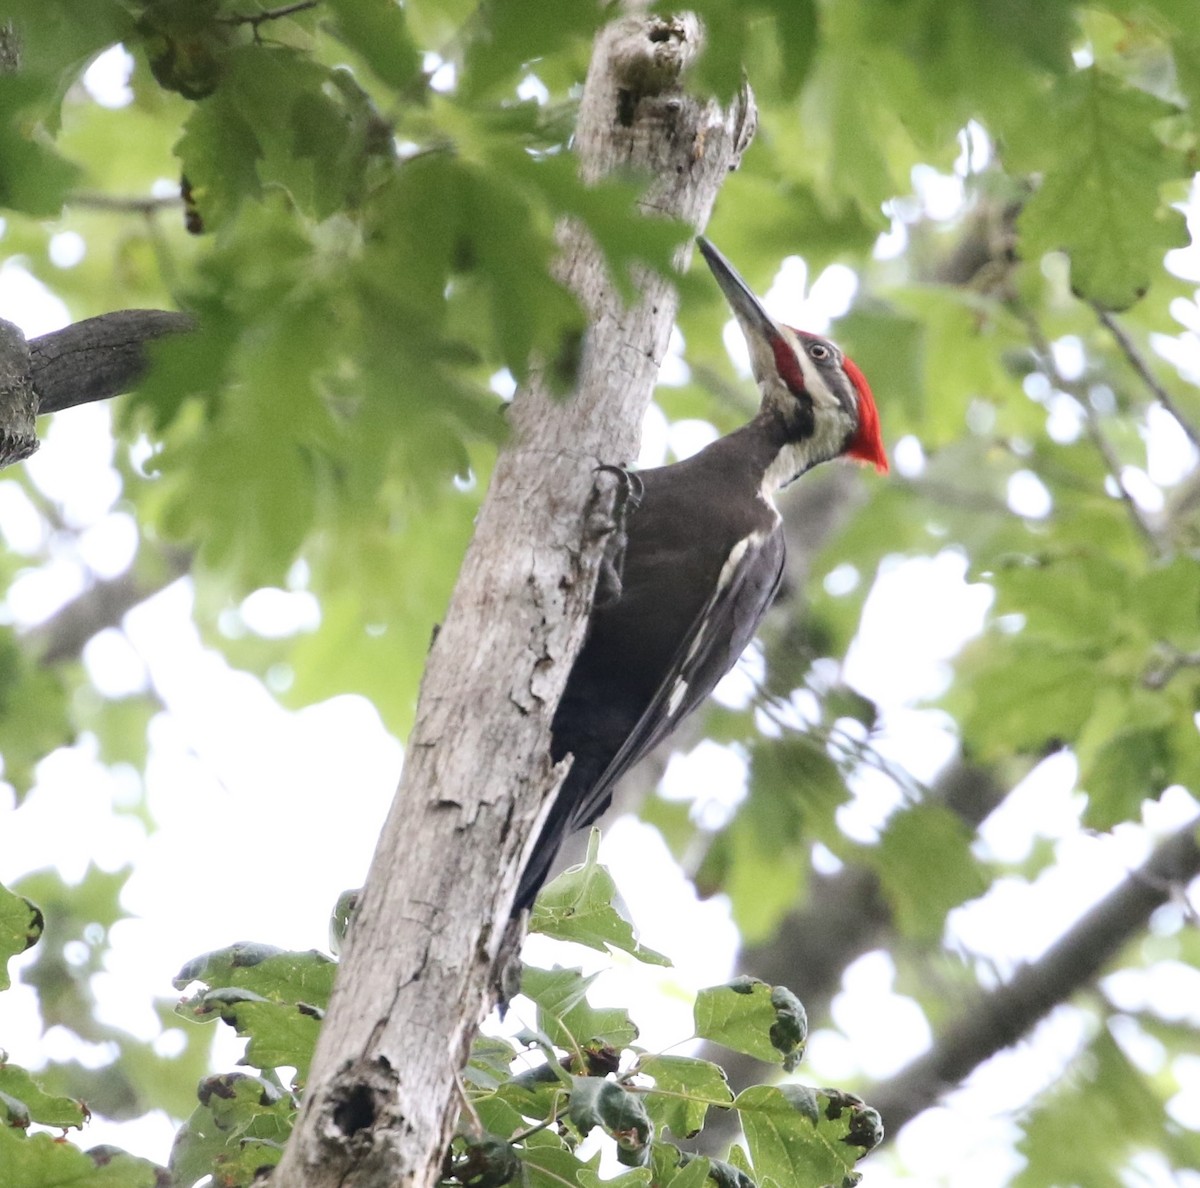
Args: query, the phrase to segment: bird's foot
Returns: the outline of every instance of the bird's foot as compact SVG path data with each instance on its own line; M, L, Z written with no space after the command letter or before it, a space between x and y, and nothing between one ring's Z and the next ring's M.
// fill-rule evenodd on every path
M622 591L622 572L627 539L625 528L627 515L639 506L644 492L644 484L637 473L620 466L604 464L594 468L597 475L607 474L615 477L616 485L610 490L598 478L594 486L587 519L587 531L592 540L604 538L604 548L600 559L594 603L599 608L619 601Z

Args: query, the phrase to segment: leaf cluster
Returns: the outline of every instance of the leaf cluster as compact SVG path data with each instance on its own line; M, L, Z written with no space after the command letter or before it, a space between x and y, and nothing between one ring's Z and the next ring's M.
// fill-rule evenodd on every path
M596 1129L614 1141L617 1163L629 1169L618 1182L698 1186L710 1178L721 1188L772 1182L800 1186L857 1184L856 1161L880 1143L883 1134L878 1115L854 1095L792 1083L754 1086L735 1096L720 1065L694 1056L649 1052L637 1045L637 1027L624 1008L596 1008L586 997L594 978L576 968L524 966L520 992L536 1009L534 1024L511 1039L485 1034L476 1041L466 1076L469 1104L448 1162L450 1181L465 1185L503 1183L523 1170L525 1183L597 1182L597 1156L583 1157L577 1148ZM804 1006L786 988L743 977L728 985L701 990L694 1005L692 1043L702 1040L773 1063L789 1074L798 1066L808 1037ZM662 957L639 947L613 906L611 879L595 859L596 832L585 863L548 884L535 911L532 930L554 939L627 952L642 961L662 964ZM733 1149L729 1162L683 1154L676 1142L695 1139L704 1129L711 1110L736 1112L747 1144Z
M586 994L596 975L586 976L577 968L525 966L520 992L536 1010L535 1025L511 1039L482 1034L475 1042L465 1077L468 1105L446 1163L447 1183L493 1188L520 1177L529 1183L597 1182L597 1157L581 1158L576 1147L597 1128L615 1142L616 1157L637 1183L668 1182L696 1188L709 1177L720 1187L750 1188L761 1182L817 1187L858 1183L855 1162L878 1144L883 1134L878 1115L853 1094L792 1084L751 1087L735 1097L720 1066L698 1057L647 1052L636 1045L638 1030L625 1009L593 1007ZM266 945L242 943L198 957L181 968L174 985L190 992L174 1009L193 1025L220 1020L247 1041L242 1064L255 1071L209 1074L200 1079L195 1107L178 1131L166 1170L111 1148L83 1152L70 1141L51 1142L45 1128L83 1129L90 1115L83 1101L50 1093L28 1071L0 1060L0 1134L15 1188L61 1182L129 1188L168 1182L185 1186L213 1179L227 1188L247 1187L277 1163L297 1116L300 1097L337 963L316 951L290 952ZM700 992L695 1003L693 1042L702 1038L795 1070L808 1036L804 1008L787 989L745 978ZM594 847L584 865L549 884L536 927L544 936L624 952L661 966L665 959L639 946L611 903L612 880L595 859ZM42 938L43 913L27 899L0 887L0 967ZM694 1139L703 1129L710 1109L736 1111L745 1130L746 1149L735 1148L730 1163L685 1155L670 1139Z
M897 466L891 480L839 487L838 507L860 509L792 550L808 561L764 635L761 686L742 709L715 708L703 729L746 759L747 793L715 832L693 804L651 797L645 811L705 891L728 894L752 964L792 951L788 975L820 1026L847 963L882 945L936 1034L992 966L946 942L954 912L1006 884L1034 882L1058 861L1057 843L1032 816L1025 856L1001 862L982 844L978 822L1050 751L1075 758L1091 831L1139 821L1149 800L1197 790L1198 532L1194 460L1164 479L1154 457L1165 420L1184 455L1199 441L1200 401L1183 347L1195 322L1195 285L1164 267L1164 253L1187 242L1181 207L1195 172L1200 91L1200 10L1193 0L1017 0L999 5L940 0L699 0L710 42L695 81L726 95L749 77L761 110L758 140L724 190L709 231L758 291L768 290L783 258L802 251L809 284L853 270L857 300L833 331L874 383ZM260 21L234 0L8 0L22 68L0 78L0 245L80 316L122 306L178 304L201 315L202 333L162 348L154 377L122 411L113 508L136 514L140 545L127 579L145 598L188 567L203 637L297 706L349 691L369 696L393 731L406 729L426 651L505 427L499 392L536 365L568 387L584 315L550 268L560 218L586 223L624 286L632 265L664 269L685 232L637 214L644 178L580 186L567 150L590 37L612 7L547 0L332 0ZM536 1045L555 1081L524 1091L570 1102L579 1078L607 1088L525 1142L522 1163L588 1177L571 1148L588 1119L644 1152L644 1124L621 1113L626 1098L644 1104L657 1134L711 1126L717 1082L685 1058L637 1053L628 1015L588 1005L586 976L552 969L526 975L546 1027ZM1082 1134L1092 1178L1123 1176L1138 1143L1186 1167L1188 1147L1164 1113L1174 1054L1194 1046L1194 1032L1149 1010L1134 1019L1101 996L1085 1005L1096 1025L1062 1089L1032 1104L1024 1122L1027 1184L1064 1180L1062 1133ZM871 599L900 565L956 566L987 606L981 634L905 702L925 706L989 790L970 804L899 769L887 747L913 721L849 686L841 671ZM87 1040L116 1042L121 1057L100 1071L51 1065L45 1092L119 1116L159 1104L187 1114L211 1029L195 1028L179 1062L97 1021L89 983L121 912L112 878L91 870L76 889L45 876L18 887L55 922L31 966L46 1017ZM44 664L34 634L0 628L0 740L5 776L23 794L43 754L93 735L103 762L144 766L153 692L111 699L70 658ZM321 997L264 959L243 969L229 956L187 1009L243 1030L259 1059L303 1069ZM193 1128L191 1170L224 1157L240 1176L268 1163L293 1090L259 1079L214 1082ZM667 414L733 428L753 399L729 380L720 297L685 278L680 326L689 378L658 396ZM535 926L600 948L634 945L595 866L541 900ZM23 473L4 492L41 525L41 544L2 562L6 590L32 569L50 570L82 531ZM799 1014L726 988L705 999L709 1020L783 1064L770 1033L794 1038ZM264 585L315 600L316 625L270 637L248 627L241 600ZM510 1172L509 1140L550 1116L513 1108L503 1140L463 1136L463 1178L484 1185ZM95 55L120 42L133 58L128 106L112 110L89 100L79 81ZM1187 930L1168 912L1120 964L1150 978L1161 961L1200 964ZM755 1111L753 1165L793 1149L777 1123L833 1107L767 1096ZM680 1164L656 1136L649 1141L651 1176L742 1183L742 1160ZM1167 1065L1150 1077L1108 1044L1122 1022L1162 1044ZM74 268L54 261L54 238L71 233L89 249ZM187 205L120 206L161 193L164 181L185 191ZM672 1075L699 1087L667 1120ZM886 806L850 837L846 815L868 802ZM13 904L12 943L29 934L26 910ZM950 187L959 197L948 215L932 199ZM647 1092L621 1079L640 1060Z

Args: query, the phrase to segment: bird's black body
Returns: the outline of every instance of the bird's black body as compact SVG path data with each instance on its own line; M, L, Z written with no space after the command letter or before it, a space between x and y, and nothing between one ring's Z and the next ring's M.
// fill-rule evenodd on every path
M553 723L552 756L556 762L569 753L575 758L523 877L516 907L528 906L544 880L563 839L607 810L616 781L706 698L746 648L779 586L785 554L778 512L758 495L763 470L745 466L732 436L717 441L687 461L638 473L644 487L637 507L628 512L620 598L593 611L585 646L574 666ZM714 467L739 486L744 497L728 503L729 487L711 482ZM741 564L731 566L722 587L721 571L740 543L755 539L755 547L743 549ZM696 549L697 532L705 534L706 549ZM673 597L663 600L663 588L670 587Z
M750 643L779 586L786 554L780 519L772 498L776 490L816 463L846 453L886 468L873 402L860 372L827 340L777 327L717 250L701 240L702 249L745 330L763 397L762 409L750 423L680 463L639 472L641 496L627 505L620 597L593 610L586 642L574 665L553 722L552 756L556 762L571 753L574 761L524 870L514 909L531 906L566 835L596 819L608 807L616 781L704 701Z

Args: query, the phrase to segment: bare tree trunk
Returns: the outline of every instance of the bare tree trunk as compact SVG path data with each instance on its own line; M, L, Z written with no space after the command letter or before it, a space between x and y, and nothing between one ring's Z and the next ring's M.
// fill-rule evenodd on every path
M549 723L586 625L603 538L602 516L585 515L596 465L630 460L674 317L676 296L665 277L645 277L638 306L625 308L583 235L566 234L562 273L588 309L592 323L575 398L556 402L536 380L518 394L512 410L513 440L500 457L444 624L431 650L400 787L382 835L352 928L295 1133L272 1179L277 1188L424 1185L436 1182L459 1109L455 1083L476 1027L489 1008L521 862L563 774L548 762ZM629 18L606 28L597 38L574 140L585 178L631 166L656 178L644 202L647 212L672 215L703 227L725 173L735 167L753 131L753 106L747 93L728 110L688 97L679 87L679 74L700 49L700 30L694 19Z

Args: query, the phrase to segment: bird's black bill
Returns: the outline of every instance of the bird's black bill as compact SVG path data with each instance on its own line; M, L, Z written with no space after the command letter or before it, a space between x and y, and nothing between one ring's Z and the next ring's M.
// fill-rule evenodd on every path
M733 266L715 246L703 236L697 236L697 244L742 329L747 341L756 378L762 379L760 367L773 365L775 343L783 338L778 326L757 297Z
M759 299L728 260L712 243L702 236L698 236L697 241L699 248L735 315L746 330L752 330L762 337L770 338L778 335L777 326Z

